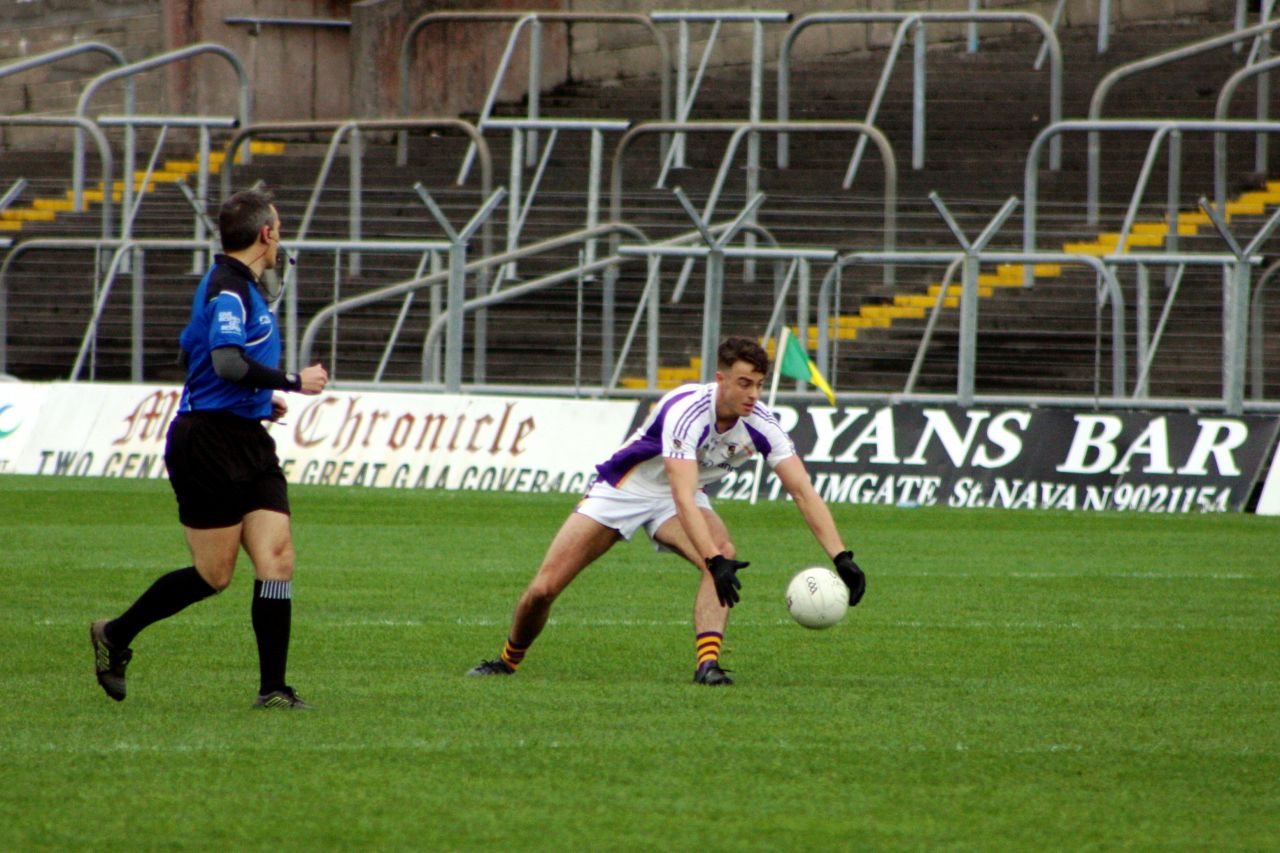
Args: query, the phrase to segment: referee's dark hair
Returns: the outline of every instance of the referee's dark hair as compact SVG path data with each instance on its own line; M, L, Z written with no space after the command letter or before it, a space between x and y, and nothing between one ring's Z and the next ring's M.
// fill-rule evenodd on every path
M274 199L269 192L249 190L239 192L228 198L220 208L218 224L223 251L238 251L253 245L262 227L272 225L276 219L272 207Z

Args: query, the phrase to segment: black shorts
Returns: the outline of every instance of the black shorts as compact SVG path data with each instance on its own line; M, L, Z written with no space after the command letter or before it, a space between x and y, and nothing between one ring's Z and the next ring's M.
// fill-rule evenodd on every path
M249 512L262 508L289 514L286 480L279 464L274 441L260 422L218 411L182 412L171 423L167 436L165 458L169 478L177 499L181 524L191 528L208 529L236 525Z

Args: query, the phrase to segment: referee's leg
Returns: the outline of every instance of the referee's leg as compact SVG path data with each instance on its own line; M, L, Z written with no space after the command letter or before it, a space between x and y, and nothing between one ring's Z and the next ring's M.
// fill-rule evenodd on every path
M242 523L241 543L255 566L255 582L251 616L259 653L260 675L259 698L280 694L290 697L296 696L286 682L286 669L291 626L292 596L292 580L295 554L291 536L290 515L273 510L259 509L246 514Z

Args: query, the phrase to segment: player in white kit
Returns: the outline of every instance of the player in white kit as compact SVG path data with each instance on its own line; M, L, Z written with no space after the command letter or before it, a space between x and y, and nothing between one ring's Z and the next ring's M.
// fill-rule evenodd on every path
M694 605L697 659L694 682L721 686L734 683L718 663L730 608L739 600L737 571L749 564L736 560L736 550L725 525L713 509L703 487L720 480L726 472L763 453L850 591L850 606L856 605L865 591L865 577L841 539L830 512L815 488L790 438L759 400L770 361L761 345L749 338L729 338L718 348L716 382L683 386L663 396L646 420L609 459L597 466L598 479L556 534L536 574L519 601L502 655L472 668L468 675L512 675L546 623L554 600L578 574L621 539L629 539L643 526L657 549L679 553L700 569L702 577Z

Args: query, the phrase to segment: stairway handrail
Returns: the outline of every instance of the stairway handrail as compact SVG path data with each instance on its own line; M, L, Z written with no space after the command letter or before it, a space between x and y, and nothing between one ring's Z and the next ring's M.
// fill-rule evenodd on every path
M1080 264L1093 268L1103 281L1112 305L1113 395L1123 396L1125 365L1125 307L1123 293L1110 267L1098 257L1067 253L994 251L983 249L972 254L981 262L1032 264L1045 263ZM817 305L818 339L818 365L830 376L834 375L833 365L828 363L828 349L827 342L831 312L831 290L836 276L844 267L860 263L880 264L919 263L949 263L966 260L967 253L962 248L953 250L899 251L891 252L850 252L840 256L828 271L820 285ZM972 387L962 388L958 378L956 399L969 404L975 399Z
M891 251L896 244L897 218L897 170L896 159L887 137L876 126L856 121L692 121L688 122L645 122L632 127L617 144L611 165L610 214L613 221L620 221L623 183L623 166L626 149L641 136L654 133L689 132L709 132L730 133L732 145L747 132L854 132L871 138L879 150L885 170L884 204L885 236L883 245Z
M1224 46L1240 42L1251 38L1267 36L1280 27L1280 19L1271 21L1205 39L1175 48L1119 66L1106 74L1098 83L1091 98L1087 117L1089 121L1102 121L1102 110L1107 96L1117 83L1136 74L1166 65ZM1098 222L1100 182L1101 140L1099 136L1091 133L1088 144L1087 161L1087 187L1086 218L1091 225Z
M1050 52L1050 124L1062 119L1063 67L1060 43L1051 25L1038 14L1027 12L993 11L962 11L958 12L840 12L814 13L800 18L789 29L780 46L778 69L777 120L785 121L789 119L791 50L802 30L817 24L899 22L893 43L865 121L873 125L878 106L897 58L897 51L907 31L929 22L1010 22L1030 24L1041 32ZM789 164L788 137L784 134L778 138L778 168L787 168ZM923 120L918 115L913 122L913 149L923 150ZM923 71L923 57L917 56L912 69L918 84L922 85ZM1055 171L1060 163L1057 150L1050 153ZM913 168L922 168L922 162L918 166L913 157ZM859 159L862 147L853 155ZM856 171L856 159L849 171ZM919 108L923 109L922 99Z
M1254 401L1261 401L1265 399L1264 378L1264 341L1262 317L1264 291L1280 272L1280 259L1269 264L1261 274L1254 288L1250 306L1250 344L1249 365L1251 396Z
M124 115L133 115L135 103L134 75L175 62L203 54L212 54L227 59L239 80L238 117L241 125L249 125L251 120L252 93L249 78L243 63L235 53L223 45L211 42L201 42L150 57L100 74L89 82L79 96L75 113L76 117L85 118L89 103L98 89L107 83L119 79L125 80ZM73 175L73 201L77 211L83 210L83 148L78 144L75 153L76 169ZM125 176L122 200L127 209L130 205L132 196L132 176ZM132 148L135 131L132 126L126 126L125 134L126 146Z
M305 328L299 352L300 364L308 360L321 324L347 311L406 294L448 280L450 270L443 270L432 274L391 284L334 302L318 311ZM496 255L489 255L466 263L464 270L467 274L495 267L578 242L599 238L615 232L629 233L642 240L646 239L642 231L634 226L622 223L607 223L593 228L581 229ZM480 308L518 296L540 288L531 286L543 281L539 279L502 290L466 300L463 306L464 311ZM607 264L616 263L619 258L609 257L596 262L594 269L601 269ZM437 325L442 327L446 318L442 316L433 328L438 333ZM576 275L580 269L576 264L570 273ZM434 340L430 339L424 342L424 349Z
M222 167L221 186L223 200L230 196L232 164L240 147L254 136L265 134L310 133L321 131L332 131L324 160L319 171L295 240L304 240L339 146L346 134L354 134L349 154L350 162L348 209L349 232L352 239L360 239L362 196L362 163L363 146L358 143L358 132L366 130L454 129L464 133L475 143L480 154L482 198L487 198L492 191L492 158L488 147L473 124L457 118L389 118L263 123L241 128L232 138ZM301 363L296 346L297 336L297 288L290 287L285 290L285 332L287 369L295 371ZM486 222L481 232L485 254L491 250L493 236L490 224ZM285 276L296 276L296 266L285 270Z
M1036 219L1038 204L1038 169L1039 153L1048 139L1067 132L1087 132L1091 135L1100 135L1106 131L1149 131L1156 133L1180 131L1220 133L1235 132L1280 132L1280 121L1270 121L1190 119L1101 119L1097 120L1066 120L1043 129L1032 142L1024 168L1024 205L1023 252L1034 252L1036 242ZM1177 210L1168 210L1170 228L1176 229ZM1028 267L1024 272L1024 285L1032 284L1032 271Z
M1215 120L1227 120L1231 101L1240 85L1249 78L1269 72L1280 65L1280 56L1247 65L1238 70L1225 82L1220 90L1215 106ZM1215 136L1214 151L1214 169L1215 173L1214 190L1215 203L1220 207L1225 199L1226 193L1226 163L1227 155L1224 137L1220 134ZM1265 171L1267 144L1267 137L1260 133L1255 140L1255 164L1258 171ZM1255 120L1266 120L1268 113L1268 107L1265 99L1259 98L1255 116Z
M424 13L409 24L401 41L398 59L399 83L399 114L407 117L409 113L409 73L416 36L425 28L434 23L461 22L516 23L508 44L513 41L525 24L543 21L560 22L569 25L575 23L626 24L642 26L652 35L659 52L660 102L660 113L664 120L671 119L671 63L670 48L665 36L646 15L628 13L553 11L524 12L516 11L437 11ZM529 118L537 118L537 93L535 89L536 79L531 79L528 95ZM398 163L403 166L407 153L407 136L401 133L398 154ZM502 79L498 76L491 89L495 92Z
M97 41L90 41L66 46L12 62L0 67L0 78L36 68L48 64L52 64L60 60L88 52L98 52L104 54L119 66L124 66L128 61L120 50L109 44ZM74 162L79 164L79 168L83 169L83 140L82 131L77 130L74 150L81 152L80 158ZM76 211L81 212L81 204L77 200ZM75 172L73 163L73 182Z

